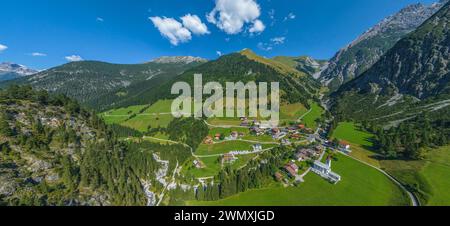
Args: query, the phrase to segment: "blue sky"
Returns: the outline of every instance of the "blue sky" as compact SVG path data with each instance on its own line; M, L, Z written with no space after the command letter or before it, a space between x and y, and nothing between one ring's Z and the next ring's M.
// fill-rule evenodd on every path
M163 55L190 55L213 59L218 57L217 52L224 54L250 48L259 54L268 57L280 55L298 56L307 55L320 59L327 59L333 56L336 51L350 42L363 32L383 19L409 4L418 3L431 4L434 0L242 0L238 7L229 0L210 0L79 0L75 1L63 0L4 0L2 4L2 12L0 16L0 62L13 62L23 64L36 69L45 69L81 58L85 60L97 60L115 63L141 63ZM173 35L172 42L160 32L159 28L167 34ZM229 18L218 16L222 13L233 17ZM207 16L215 9L215 13L208 20ZM181 18L189 14L185 24ZM200 23L194 19L194 15L198 16Z

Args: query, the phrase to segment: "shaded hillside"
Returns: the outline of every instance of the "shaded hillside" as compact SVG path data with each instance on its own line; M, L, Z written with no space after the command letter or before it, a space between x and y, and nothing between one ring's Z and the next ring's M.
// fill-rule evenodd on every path
M403 9L396 14L387 18L366 32L349 45L338 52L330 61L329 67L321 73L321 80L333 90L337 90L339 86L360 75L371 67L375 63L391 48L402 38L414 30L435 13L444 5L447 0L443 0L437 3L428 6L420 4L411 5Z
M334 112L341 118L349 118L361 120L366 119L379 120L386 123L395 119L402 120L412 117L423 111L436 111L450 106L450 36L449 31L450 7L448 2L441 10L416 30L405 38L401 40L389 51L371 68L359 77L341 87L339 91L334 94L335 102Z

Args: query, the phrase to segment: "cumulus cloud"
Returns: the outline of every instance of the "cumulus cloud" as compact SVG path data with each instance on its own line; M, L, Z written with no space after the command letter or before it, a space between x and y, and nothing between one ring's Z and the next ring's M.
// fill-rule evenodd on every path
M0 44L0 53L7 49L9 48L5 45L1 44Z
M216 53L219 57L223 55L224 54L220 51L216 51Z
M216 0L216 5L214 9L207 15L207 20L211 23L216 25L220 29L224 31L228 34L237 34L243 31L244 26L249 23L253 24L249 31L252 32L259 32L263 31L265 27L262 21L258 20L261 14L261 10L259 4L254 0Z
M72 55L70 56L66 56L65 59L70 62L74 62L83 61L83 58L81 56L77 55Z
M30 54L31 56L36 57L43 57L47 56L47 54L38 52L34 52Z
M197 35L203 35L208 34L210 33L206 25L206 24L203 23L200 18L196 15L195 15L188 14L182 17L181 18L182 22L184 27L188 29L193 33Z
M150 19L153 23L155 27L159 30L162 36L168 39L172 45L176 46L180 43L184 43L189 41L192 39L192 35L190 31L186 28L179 22L176 20L172 18L168 18L164 17L165 18L157 17L150 17Z
M104 19L100 17L98 17L95 19L99 22L104 22Z
M291 20L295 19L296 17L296 15L295 14L291 12L291 13L288 14L284 19L284 21Z
M265 26L261 20L255 20L252 27L249 30L250 33L260 33L264 31L265 30Z

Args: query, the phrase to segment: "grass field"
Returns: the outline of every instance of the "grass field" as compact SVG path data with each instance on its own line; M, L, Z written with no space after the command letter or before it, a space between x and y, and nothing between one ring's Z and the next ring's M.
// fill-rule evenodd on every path
M145 113L143 114L156 113L169 113L171 112L171 108L172 102L174 100L159 100L159 101L155 103L143 112Z
M223 154L227 153L231 151L252 151L253 149L252 147L253 143L251 143L243 141L235 140L237 141L224 141L224 142L211 145L201 144L194 154L199 155L210 155ZM263 144L263 149L278 146L274 144Z
M173 116L170 114L166 114L171 112L171 100L160 100L151 106L142 113L139 113L147 106L143 105L132 106L125 108L116 109L105 112L101 114L107 124L118 124L138 130L145 133L150 125L153 128L162 127L166 127L173 120ZM134 113L136 116L130 119L129 119ZM158 114L160 113L166 113L164 114Z
M137 130L143 132L147 131L149 126L153 128L162 127L167 127L168 124L174 119L172 115L137 115L137 116L127 121L120 123L121 125L136 129Z
M293 104L281 105L280 108L280 121L283 122L287 122L296 121L304 114L308 111L303 104L299 103L295 103L297 104Z
M427 154L426 159L421 161L386 160L381 162L383 168L403 183L408 185L417 189L416 193L419 197L422 205L439 206L446 205L450 205L450 180L447 178L450 178L450 145L436 149L430 149Z
M218 175L219 172L222 168L220 157L216 156L212 157L208 157L202 158L199 159L205 164L205 168L199 169L196 168L189 163L190 165L185 173L187 174L185 175L190 175L196 178L208 177L212 177ZM238 159L233 163L231 165L233 169L236 169L241 167L248 163L250 160L256 156L256 154L251 154L249 155L245 155L237 156Z
M315 129L317 128L317 125L316 120L322 117L323 112L324 114L324 109L315 102L312 102L310 103L311 107L311 112L306 115L302 120L306 125L307 127Z
M339 124L337 128L334 131L332 137L335 138L342 140L345 140L353 144L357 144L358 145L367 147L372 148L373 144L373 140L374 136L371 134L364 131L359 128L359 126L354 123L348 122L344 122Z
M336 138L340 140L348 141L351 145L351 149L352 151L351 155L356 158L372 165L373 166L380 168L380 163L375 157L377 154L373 152L373 140L374 136L371 134L360 129L358 125L350 122L344 122L339 124L332 134L332 139Z
M242 206L268 206L272 205L277 206L347 206L355 205L360 206L409 205L409 201L405 194L392 182L387 177L376 170L342 155L338 155L338 162L334 162L334 170L342 176L343 180L334 186L311 172L305 179L307 181L298 187L281 188L283 187L273 187L265 189L253 190L222 200L211 202L204 202L192 201L185 203L188 205L200 205L231 206L235 205Z
M138 105L136 106L132 106L125 108L116 109L105 112L99 115L105 120L106 124L119 124L123 122L128 119L128 118L134 114L138 114L145 106L146 105Z

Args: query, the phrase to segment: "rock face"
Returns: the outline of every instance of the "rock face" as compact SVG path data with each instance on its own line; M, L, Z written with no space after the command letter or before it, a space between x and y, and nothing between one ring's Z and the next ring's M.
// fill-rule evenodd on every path
M0 63L0 81L5 81L21 77L32 75L39 72L36 70L30 69L25 66L13 63L10 63L6 62L4 63Z
M161 63L165 64L169 63L173 63L177 64L181 63L188 64L196 62L201 63L207 62L208 60L199 57L187 56L176 56L174 57L165 56L158 58L151 61L151 62L156 63Z
M441 10L428 20L416 30L397 42L395 46L391 49L372 67L357 78L345 84L333 95L337 97L338 106L334 109L348 116L359 116L356 118L365 118L378 112L382 115L388 115L387 110L395 110L398 115L405 115L406 111L417 114L424 110L435 111L447 107L450 99L450 19L450 3L447 3ZM414 105L401 106L409 98ZM422 109L411 109L418 106L422 106Z
M375 63L391 48L395 45L395 43L408 34L413 31L440 9L448 0L443 0L428 6L420 4L411 5L401 10L400 12L385 19L375 26L367 31L346 47L342 49L330 60L328 68L321 73L320 78L323 83L331 88L331 90L336 90L341 85L360 75L368 69Z

